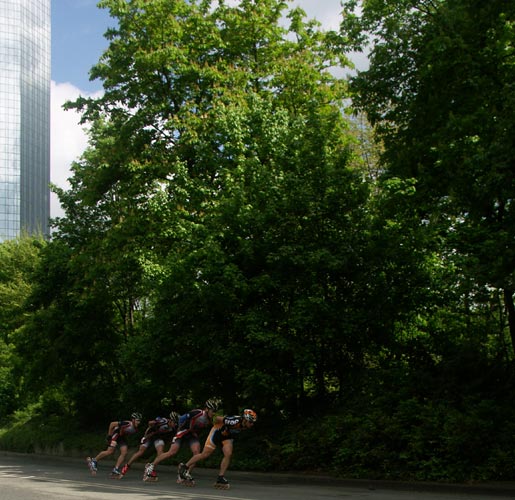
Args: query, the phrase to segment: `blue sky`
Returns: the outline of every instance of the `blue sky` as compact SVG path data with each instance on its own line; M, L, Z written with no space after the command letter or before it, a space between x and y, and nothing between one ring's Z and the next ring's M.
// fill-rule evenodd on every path
M110 18L106 9L96 8L97 0L51 0L52 32L52 79L58 83L70 82L82 90L90 92L100 89L102 84L98 81L90 82L88 74L90 69L99 59L102 53L107 47L107 41L103 36L107 28L114 25L114 20Z
M97 4L98 0L51 0L52 30L52 79L59 83L69 82L86 92L92 92L101 89L101 82L97 81L89 82L89 71L107 47L107 41L103 36L106 30L116 24L115 20L110 17L107 10L98 8ZM309 17L316 17L326 27L337 28L340 8L340 0L295 0L291 5L300 4Z

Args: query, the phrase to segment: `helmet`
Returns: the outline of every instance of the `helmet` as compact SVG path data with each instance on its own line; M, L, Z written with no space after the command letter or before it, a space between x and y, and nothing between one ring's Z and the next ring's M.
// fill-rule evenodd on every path
M180 416L177 412L172 411L169 416L170 420L176 424L178 424Z
M132 420L133 419L142 420L142 416L141 413L137 412L133 412L131 415Z
M206 401L205 406L208 409L215 411L217 411L221 402L220 400L215 398L211 398Z
M248 421L254 423L257 421L257 416L256 412L251 409L245 409L243 412L243 418Z

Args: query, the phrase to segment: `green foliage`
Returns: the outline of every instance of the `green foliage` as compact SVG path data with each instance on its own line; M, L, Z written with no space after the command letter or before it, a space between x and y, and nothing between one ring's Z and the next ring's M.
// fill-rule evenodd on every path
M34 275L39 263L40 255L46 244L41 238L24 237L0 243L0 422L6 421L6 417L19 407L20 401L19 387L16 378L15 367L18 362L15 350L15 345L19 336L19 332L24 323L29 305L28 301L35 282Z
M30 298L30 314L19 331L15 342L17 354L22 361L16 368L26 394L36 400L49 389L56 388L66 394L71 412L76 412L85 422L97 415L106 417L112 410L112 405L105 409L99 403L104 400L107 405L117 404L110 387L117 368L117 359L113 359L112 351L117 332L112 326L112 313L105 288L80 271L81 267L71 256L71 249L57 242L48 245L42 255L35 277L37 283Z
M362 261L366 242L360 235L367 222L368 187L357 170L352 168L351 137L341 108L347 95L345 84L328 71L336 64L346 64L336 32L323 33L298 10L291 13L289 30L278 24L287 4L278 1L242 2L235 8L222 3L213 9L208 3L161 0L149 3L135 0L122 4L107 0L101 3L119 22L108 34L110 46L92 72L92 76L103 80L105 92L99 99L81 99L68 105L82 111L84 121L92 122L90 148L75 166L71 192L59 194L68 216L58 222L58 239L75 250L73 271L89 273L86 283L103 305L125 303L124 314L111 315L105 327L124 332L124 338L111 337L122 364L111 366L123 372L122 399L134 401L145 394L164 390L154 382L162 365L168 366L171 386L189 387L191 393L178 398L204 399L211 393L223 395L228 410L236 411L242 401L252 401L260 407L275 407L274 400L286 401L294 412L305 383L324 399L326 376L342 381L341 360L360 326L342 323L342 310L349 311L363 298L355 295L349 282L365 278L352 265ZM108 284L108 294L90 283ZM335 356L327 357L327 346L335 345ZM272 348L278 359L265 354ZM369 348L365 341L360 354Z
M52 242L27 239L0 244L0 413L9 426L0 437L0 447L25 451L93 450L101 446L106 423L138 409L147 419L173 410L185 412L215 395L223 398L223 413L234 414L249 406L259 411L258 425L238 441L232 468L317 470L345 476L435 480L500 479L513 476L513 343L515 324L513 301L511 133L513 9L498 1L414 2L401 0L365 2L359 15L352 10L358 2L346 2L341 33L327 32L280 0L244 0L238 3L176 0L102 0L117 24L106 34L110 46L90 73L105 85L102 96L69 103L90 126L90 147L73 166L70 191L56 189L66 214L56 222ZM351 86L335 75L347 62L343 50L363 44L367 33L375 34L370 70L357 75ZM350 96L374 127L348 117ZM216 454L206 465L217 465Z
M514 122L512 108L515 97L512 83L514 75L513 29L515 18L515 5L501 0L486 2L471 0L428 2L382 1L366 2L360 15L356 13L356 2L348 2L342 30L349 36L357 31L373 36L369 69L357 75L351 84L355 105L366 113L384 146L384 177L416 178L416 210L421 220L441 234L448 261L453 261L465 280L503 290L508 315L512 348L515 341L515 310L513 303L514 256L513 251L514 225L513 204L514 191L512 179ZM360 36L359 45L363 48L364 39Z
M370 397L367 405L365 401L350 401L348 407L337 414L325 416L316 420L308 419L283 433L278 443L271 450L275 470L307 470L328 472L341 477L431 481L502 480L513 476L513 401L504 402L474 398L469 399L463 407L458 407L450 401L415 398L398 400L396 394L389 393L377 398Z
M0 336L6 343L10 341L9 337L23 322L23 314L27 298L30 294L33 282L32 275L37 266L40 252L45 245L43 239L27 237L19 237L21 238L3 242L0 246Z
M12 348L8 346L5 342L0 341L0 424L4 422L7 418L17 407L17 387L12 376L12 367L13 361Z
M94 433L79 427L73 419L53 415L49 416L42 413L40 403L29 406L26 410L16 412L11 418L9 424L0 430L0 449L22 453L35 453L62 456L83 456L101 446L102 442L99 436L99 432Z

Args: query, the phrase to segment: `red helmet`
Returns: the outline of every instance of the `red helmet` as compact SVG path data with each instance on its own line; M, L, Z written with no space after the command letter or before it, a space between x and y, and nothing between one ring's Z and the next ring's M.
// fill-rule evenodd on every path
M254 423L257 421L257 416L256 412L251 409L245 409L243 412L243 418L248 421Z

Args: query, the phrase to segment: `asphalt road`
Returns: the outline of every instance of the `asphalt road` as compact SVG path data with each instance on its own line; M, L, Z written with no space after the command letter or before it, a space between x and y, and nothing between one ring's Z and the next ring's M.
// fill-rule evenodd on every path
M348 482L282 474L257 474L231 471L226 475L231 481L231 489L223 492L212 487L217 471L199 468L195 470L196 486L192 488L176 485L175 472L169 467L159 467L159 482L145 483L141 480L142 466L138 463L121 481L109 479L110 463L101 463L96 478L90 475L85 463L81 460L17 454L0 454L0 500L60 500L64 499L97 500L143 500L147 499L168 500L327 500L335 499L388 500L485 500L515 499L515 488L497 487L447 487L424 485L391 484L376 482Z

